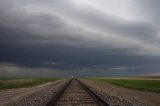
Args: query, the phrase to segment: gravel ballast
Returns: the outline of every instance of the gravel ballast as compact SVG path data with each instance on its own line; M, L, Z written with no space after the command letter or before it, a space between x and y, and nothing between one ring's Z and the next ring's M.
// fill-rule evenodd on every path
M105 83L89 80L84 79L80 79L81 83L82 82L104 99L111 106L160 106L160 93L158 93L142 91L133 90ZM5 90L0 90L0 106L46 106L46 105L54 96L69 80L70 79L61 79L63 80L59 80L52 82L51 82L37 86L28 88L11 89Z
M81 82L85 83L86 85L100 96L109 104L112 106L160 106L160 93L149 92L145 91L141 91L133 90L117 86L108 84L106 83L94 81L91 80L81 79Z
M12 89L8 90L1 90L0 93L0 106L45 106L49 101L58 91L60 89L66 84L64 83L67 83L69 79L62 79L64 80L59 80L52 82L51 82L37 86L29 88Z

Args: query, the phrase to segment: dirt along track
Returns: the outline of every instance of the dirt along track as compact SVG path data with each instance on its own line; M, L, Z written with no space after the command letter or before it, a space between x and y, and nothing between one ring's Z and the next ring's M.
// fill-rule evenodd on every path
M62 79L60 80L56 80L58 81L51 82L44 84L32 87L26 88L10 89L4 90L0 90L0 106L45 106L46 103L48 103L48 101L50 98L51 97L57 92L59 88L63 87L64 84L68 82L69 79Z
M66 87L63 88L59 93L59 94L52 99L47 105L48 106L110 106L100 98L93 92L88 89L90 88L88 88L79 81L80 80L75 79L71 79L71 80Z

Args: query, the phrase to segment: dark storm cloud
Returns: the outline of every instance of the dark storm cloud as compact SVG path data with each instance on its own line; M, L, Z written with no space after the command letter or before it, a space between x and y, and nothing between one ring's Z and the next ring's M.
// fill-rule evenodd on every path
M140 48L149 49L143 46L148 45L144 43L146 42L138 42L133 39L133 40L128 38L128 37L121 37L113 35L114 33L109 34L105 35L100 33L88 32L84 30L79 27L75 27L67 24L59 17L53 14L46 13L42 12L38 13L32 13L32 11L28 13L25 9L20 7L15 9L11 9L16 7L14 7L10 6L13 8L9 9L7 7L1 9L7 12L2 12L1 17L2 25L2 32L6 30L4 28L9 28L5 31L8 33L9 33L15 32L14 37L15 39L20 37L24 37L24 41L21 42L25 42L25 36L28 39L32 40L32 37L35 38L35 42L33 41L30 42L31 44L39 41L41 43L58 43L77 46L82 45L86 45L83 47L104 47L104 48L108 47L123 48L131 48L131 49L140 47ZM150 35L149 32L154 34L154 31L152 31L152 28L147 28L146 24L144 30L146 31L140 30L141 25L138 25L130 24L124 28L123 27L124 24L128 25L125 22L121 24L116 21L122 21L117 19L112 20L107 20L103 18L101 12L97 17L92 15L94 15L92 12L90 19L97 20L100 24L110 22L111 24L111 28L113 25L113 29L106 26L108 24L102 25L97 25L99 24L93 22L93 26L97 26L101 28L102 29L106 29L116 30L113 32L117 33L121 31L119 30L120 26L121 28L127 30L123 32L127 33L128 30L128 33L134 32L136 36L137 34L135 33L148 33L144 36L146 36ZM88 16L86 11L85 14L81 14L83 11L79 13L79 14L84 17L89 17L89 14ZM81 18L87 23L87 20L90 24L89 18ZM149 45L150 47L149 48L153 49L155 48L156 50L156 47ZM17 37L16 36L17 34L21 35ZM79 11L75 11L76 14ZM111 19L111 17L107 17L105 18L110 18ZM11 31L6 31L9 29ZM119 28L115 28L118 26ZM129 37L131 36L128 34ZM143 34L140 35L143 36ZM5 39L4 42L6 42ZM3 37L4 33L2 36ZM43 40L38 40L41 39ZM125 39L125 44L124 42ZM28 45L28 40L27 43ZM128 46L125 45L127 44Z
M150 22L129 21L119 17L112 15L107 14L93 8L87 7L80 8L74 4L72 0L66 1L62 0L58 1L50 0L43 1L43 0L38 1L28 0L29 1L21 0L17 0L17 2L10 0L2 0L0 3L0 60L2 69L6 69L10 66L10 70L14 69L15 73L19 73L20 69L25 71L20 74L26 74L31 75L33 70L37 70L44 69L48 75L53 68L53 74L60 76L60 75L55 73L63 73L62 77L66 75L65 73L73 73L78 75L79 71L76 72L75 70L87 70L92 69L93 73L89 72L87 76L97 75L97 71L93 70L113 70L113 73L110 71L105 71L111 74L110 75L116 72L115 69L118 70L121 68L111 68L114 67L122 67L120 66L130 67L126 69L129 69L133 67L138 67L151 64L151 65L155 64L158 65L160 61L159 60L160 50L157 44L151 43L160 40L153 38L158 35L158 28L156 27ZM128 72L124 71L123 75L128 75L130 71ZM15 66L11 66L6 63L16 64ZM98 76L105 73L101 71ZM72 71L64 71L64 69L70 70ZM59 72L54 69L62 70ZM140 72L141 74L144 70ZM135 74L139 72L133 73Z

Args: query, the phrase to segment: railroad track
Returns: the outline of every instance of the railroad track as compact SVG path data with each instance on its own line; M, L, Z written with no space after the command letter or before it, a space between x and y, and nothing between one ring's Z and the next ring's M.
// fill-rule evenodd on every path
M109 106L105 101L101 99L98 95L91 90L84 84L77 79L73 79L75 78L72 79L67 83L65 85L54 97L50 100L46 106Z

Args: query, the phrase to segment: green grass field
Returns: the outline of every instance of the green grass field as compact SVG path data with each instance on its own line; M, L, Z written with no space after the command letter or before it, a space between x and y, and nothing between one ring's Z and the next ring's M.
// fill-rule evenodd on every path
M13 78L0 78L0 90L8 89L17 88L29 87L45 83L52 81L58 80L60 78L32 78L34 79L27 78L23 79Z
M132 89L145 91L160 92L160 80L145 80L131 79L118 79L104 78L89 78L90 80L94 80L107 83L120 86Z

